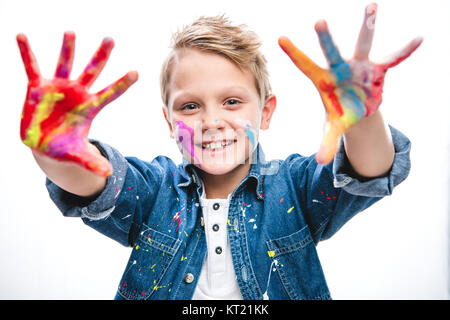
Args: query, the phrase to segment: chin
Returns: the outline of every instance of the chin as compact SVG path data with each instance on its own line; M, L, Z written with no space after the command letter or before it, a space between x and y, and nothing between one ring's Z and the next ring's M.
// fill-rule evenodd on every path
M233 171L242 165L242 164L237 163L233 164L215 163L210 163L206 162L196 166L201 169L204 172L211 175L218 175L216 176L228 174Z

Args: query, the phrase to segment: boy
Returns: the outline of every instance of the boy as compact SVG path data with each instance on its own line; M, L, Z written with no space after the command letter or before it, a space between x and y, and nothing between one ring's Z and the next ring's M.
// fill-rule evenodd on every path
M384 74L388 68L406 58L421 42L415 42L381 67L374 67L367 59L373 30L366 22L375 15L376 6L369 5L354 58L348 64L342 60L329 35L325 22L318 22L316 29L330 64L330 74L317 67L285 38L280 38L280 45L300 68L317 85L328 113L324 142L316 158L294 154L283 160L265 161L262 149L258 142L258 131L268 129L276 104L276 97L271 93L264 58L260 53L258 37L243 26L233 26L223 17L201 18L175 35L173 49L163 66L161 74L161 91L164 104L163 112L171 134L186 159L179 166L163 155L148 163L132 157L125 158L115 149L101 142L87 140L90 123L101 108L124 92L137 78L136 72L130 72L111 86L94 95L86 91L101 71L113 46L112 40L106 38L89 65L76 81L68 80L73 58L74 33L66 33L54 81L42 79L25 37L19 34L18 41L30 81L21 124L21 139L32 148L34 157L47 176L47 186L50 196L64 215L81 217L85 223L133 250L118 289L116 299L331 299L315 248L319 241L330 237L349 219L386 195L409 174L409 140L396 130L386 127L379 111ZM337 140L343 132L343 143L338 145Z

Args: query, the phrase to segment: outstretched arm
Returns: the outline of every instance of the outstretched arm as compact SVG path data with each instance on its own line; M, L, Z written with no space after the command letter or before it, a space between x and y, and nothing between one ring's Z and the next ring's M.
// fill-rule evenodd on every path
M130 72L109 86L94 95L88 92L90 87L102 70L114 45L113 39L105 38L89 63L77 80L69 80L74 54L75 36L74 32L65 32L60 56L57 65L54 78L50 80L41 77L37 62L31 50L25 35L19 33L17 40L29 81L27 94L23 109L20 132L22 141L32 149L34 157L49 179L62 188L67 191L80 196L91 196L100 192L105 187L106 179L112 172L112 167L108 160L104 158L96 147L89 143L87 136L92 122L95 117L102 108L125 92L137 79L137 72Z
M324 104L327 116L324 128L324 137L320 148L316 156L317 161L322 164L329 163L333 158L338 148L340 136L344 135L344 143L347 155L352 166L359 175L370 177L382 175L389 170L393 160L394 152L390 134L378 109L382 100L382 92L385 75L388 69L398 64L409 56L422 42L421 38L414 39L404 48L383 63L373 63L368 58L372 43L377 5L373 3L366 7L365 16L353 58L347 61L343 59L333 41L326 22L322 20L316 23L315 27L321 46L329 64L329 70L321 68L311 60L286 37L280 37L279 42L280 46L303 73L310 78L318 90Z

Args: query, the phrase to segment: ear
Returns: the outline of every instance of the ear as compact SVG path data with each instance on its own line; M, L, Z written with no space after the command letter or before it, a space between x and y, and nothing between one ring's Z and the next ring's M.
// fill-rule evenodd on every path
M273 114L276 108L277 101L275 95L271 94L266 100L264 105L262 109L262 114L260 128L262 130L267 130L269 127L270 122Z
M167 114L168 112L167 108L164 106L163 105L162 109L164 116L165 119L169 127L170 133L170 137L173 139L174 138L173 133L173 128L171 123L169 119Z

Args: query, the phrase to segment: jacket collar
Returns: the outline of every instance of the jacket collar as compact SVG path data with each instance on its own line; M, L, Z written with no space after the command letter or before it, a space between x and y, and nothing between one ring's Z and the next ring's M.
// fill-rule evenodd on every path
M258 142L257 148L253 152L250 157L251 165L250 170L248 174L239 185L245 184L247 180L254 179L256 183L255 191L257 198L263 200L264 198L263 188L264 186L264 177L268 167L270 167L270 162L266 162L264 153L259 143ZM198 172L198 168L194 165L190 163L183 157L183 161L180 167L180 183L177 184L178 187L188 187L192 185L196 187L198 191L202 186Z

